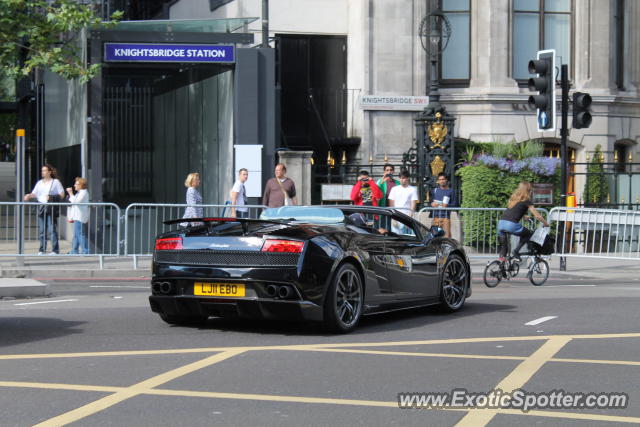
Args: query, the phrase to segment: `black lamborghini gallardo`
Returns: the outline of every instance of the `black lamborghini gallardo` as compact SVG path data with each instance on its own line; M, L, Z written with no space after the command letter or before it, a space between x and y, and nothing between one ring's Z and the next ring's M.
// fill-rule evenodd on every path
M172 324L197 324L212 316L237 316L253 318L289 318L323 322L331 331L348 332L355 328L362 316L379 312L436 304L449 311L459 310L471 294L469 261L462 246L457 241L442 237L443 230L434 226L430 229L398 210L372 207L348 206L287 206L263 211L259 219L207 218L191 219L193 225L159 235L156 240L152 266L152 294L149 299L151 307L165 321ZM166 222L175 225L184 221L180 219Z

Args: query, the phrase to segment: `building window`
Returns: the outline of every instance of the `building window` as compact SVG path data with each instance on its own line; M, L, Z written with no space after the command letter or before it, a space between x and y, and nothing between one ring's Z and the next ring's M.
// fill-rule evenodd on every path
M470 76L470 0L442 0L441 7L443 12L450 22L452 33L447 47L442 54L441 69L441 78L443 86L463 86L468 85Z
M520 80L529 79L528 64L529 60L536 58L536 51L550 49L556 49L556 65L568 64L571 71L572 0L513 0L513 78Z
M614 147L614 168L615 172L620 173L626 173L627 171L626 163L628 159L627 158L627 147L622 144L616 143Z

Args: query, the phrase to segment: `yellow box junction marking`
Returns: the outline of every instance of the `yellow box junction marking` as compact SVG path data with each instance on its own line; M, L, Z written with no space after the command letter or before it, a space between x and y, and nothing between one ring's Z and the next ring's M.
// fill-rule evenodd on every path
M7 355L0 356L0 360L120 356L216 353L203 359L153 377L128 387L117 387L48 383L0 381L0 387L10 387L102 392L111 394L88 404L45 421L38 426L61 426L80 420L138 395L155 395L244 400L342 405L397 408L397 401L380 401L297 396L271 395L158 389L156 387L185 375L248 351L311 351L364 354L403 357L438 357L472 359L517 360L522 362L495 387L507 392L521 387L548 362L581 363L640 366L640 361L601 360L554 358L555 354L571 340L584 339L640 338L640 333L625 334L562 335L548 336L492 337L410 341L353 343L337 343L275 346L231 347L101 352ZM544 344L528 357L468 354L431 353L369 350L365 347L387 347L417 345L494 342L533 341L544 340ZM535 410L524 413L516 409L486 409L449 408L445 409L423 409L467 412L458 425L487 425L496 414L619 422L640 424L640 417L613 416L580 412L562 412Z

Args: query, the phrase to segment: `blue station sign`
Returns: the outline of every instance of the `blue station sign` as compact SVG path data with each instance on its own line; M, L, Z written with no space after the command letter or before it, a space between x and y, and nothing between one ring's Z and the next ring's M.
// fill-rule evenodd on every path
M120 43L104 43L104 62L169 62L192 63L235 63L235 49L233 45L178 44Z

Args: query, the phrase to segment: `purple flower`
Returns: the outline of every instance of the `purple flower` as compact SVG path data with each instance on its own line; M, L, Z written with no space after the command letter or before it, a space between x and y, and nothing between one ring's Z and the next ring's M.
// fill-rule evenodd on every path
M554 175L560 163L560 159L545 157L534 157L521 160L514 160L511 158L497 158L493 156L481 154L483 155L474 156L475 162L489 167L494 168L510 173L517 174L526 169L532 171L534 174L542 176L550 176Z

